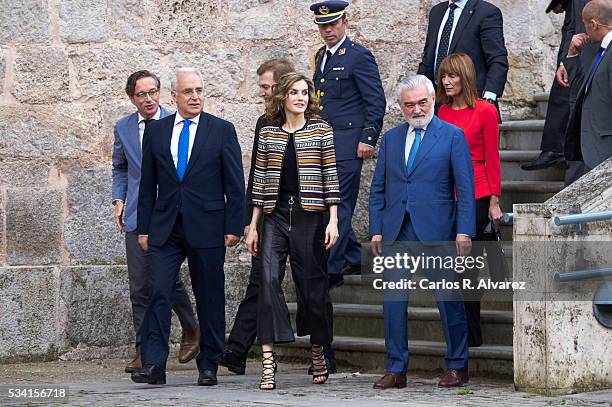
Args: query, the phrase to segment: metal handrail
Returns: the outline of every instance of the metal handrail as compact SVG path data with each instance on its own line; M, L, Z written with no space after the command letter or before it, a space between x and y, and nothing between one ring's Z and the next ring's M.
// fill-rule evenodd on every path
M612 277L612 268L605 268L601 269L585 270L573 271L575 272L555 273L554 276L554 281L561 283L573 281L578 281L597 278L606 277Z
M562 225L577 224L589 222L603 221L608 220L612 220L612 211L607 211L603 212L598 212L579 214L570 215L562 216L554 216L554 224L558 226Z

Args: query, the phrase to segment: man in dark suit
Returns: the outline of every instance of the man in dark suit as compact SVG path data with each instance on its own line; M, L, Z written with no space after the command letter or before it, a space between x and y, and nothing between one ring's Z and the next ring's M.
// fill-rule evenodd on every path
M142 333L141 353L143 364L143 370L132 374L132 380L139 383L164 384L170 326L170 311L175 299L174 283L183 261L187 257L201 331L200 352L196 360L199 371L198 385L215 385L219 358L223 351L225 326L224 267L225 247L235 246L243 232L244 184L241 153L234 125L202 111L203 82L200 72L192 68L180 68L172 82L172 96L177 106L177 113L150 124L145 131L143 146L142 175L139 194L138 223L139 242L144 250L150 250L150 298Z
M430 11L426 41L421 62L418 68L418 73L427 76L436 86L437 70L442 60L447 56L454 53L465 53L471 58L475 66L477 77L477 88L479 96L492 103L498 105L498 98L502 96L506 81L509 68L503 32L503 19L501 11L495 6L483 0L449 0L433 7Z
M578 94L584 80L585 72L587 72L592 64L599 48L599 43L588 41L588 37L585 32L585 27L582 18L582 12L585 6L590 0L572 0L571 4L572 18L568 32L570 40L563 54L564 61L560 66L557 74L557 78L560 83L569 87L569 99L570 117L572 117ZM565 180L565 187L572 183L583 175L588 171L580 155L575 154L576 148L575 132L570 132L568 127L565 133L565 143L564 154L566 162ZM565 60L568 56L573 59L576 55L579 61L570 62L571 73L566 67Z
M252 257L251 270L249 276L249 280L244 297L240 304L231 330L228 339L227 347L219 361L220 365L225 366L231 372L241 375L245 373L247 355L256 338L257 318L257 305L262 266L262 260L260 255ZM260 65L257 71L258 77L259 96L265 101L271 96L274 88L282 76L295 70L292 63L286 59L274 59L266 61ZM268 125L265 114L258 118L256 124L251 157L251 163L245 202L244 235L247 236L252 214L252 197L253 177L255 169L256 155L260 130Z
M345 1L324 1L311 5L310 10L314 12L314 19L325 45L318 50L315 57L315 70L313 79L320 101L320 116L334 128L334 144L336 155L336 166L340 184L341 202L338 209L338 219L339 239L329 252L327 265L330 289L344 284L343 274L359 274L361 270L361 245L355 235L352 225L352 219L358 198L363 160L372 156L382 127L386 106L386 100L375 58L369 50L349 38L346 33L349 23L345 11L349 4ZM335 370L335 361L333 352L330 347L326 347L325 354L329 362L328 369L332 374Z
M570 76L582 74L583 78L572 113L568 127L568 136L566 154L571 160L583 160L587 171L600 164L612 155L612 115L609 114L612 103L612 0L591 0L584 8L582 12L582 20L585 27L586 35L574 37L567 57L564 62ZM583 69L579 54L583 52L587 42L599 44L594 60L588 69Z
M557 67L556 74L551 87L540 149L541 153L535 160L521 165L522 170L540 170L564 161L564 153L565 135L570 111L569 98L569 83L565 83L563 72L565 68L561 61L566 55L572 35L570 31L573 20L572 2L568 0L552 0L545 12L565 13L564 23L561 30L562 34L557 59ZM560 75L561 80L557 80Z
M370 231L374 256L386 255L382 248L382 242L423 242L405 245L412 256L418 256L423 252L446 253L446 246L437 247L442 242L453 242L458 255L465 257L471 250L471 236L475 235L475 205L472 161L468 145L462 130L434 117L435 93L432 83L425 76L416 75L398 86L398 103L407 122L390 130L383 136L371 188L369 207ZM436 290L436 297L447 347L445 374L438 384L442 387L462 386L468 379L468 326L460 291L448 293ZM383 307L387 353L386 374L374 384L375 389L405 388L408 363L407 323L408 298L386 292ZM441 276L450 281L457 281L454 270L437 270L424 270L429 280L439 281ZM393 281L403 274L397 270L392 270L387 276Z
M120 233L125 233L126 253L133 321L136 337L136 356L126 367L125 372L130 373L142 367L139 348L141 339L140 330L147 306L149 290L148 281L148 256L138 243L138 234L136 230L136 210L138 203L138 193L140 178L142 151L141 147L146 123L171 115L168 111L159 105L159 94L160 82L158 76L148 71L144 70L136 72L129 76L125 90L137 111L120 119L113 130L115 136L112 157L112 197L115 210L115 222ZM178 278L176 284L176 301L173 308L177 314L183 330L183 334L179 355L179 363L186 363L195 357L199 350L199 331L190 299L180 278Z

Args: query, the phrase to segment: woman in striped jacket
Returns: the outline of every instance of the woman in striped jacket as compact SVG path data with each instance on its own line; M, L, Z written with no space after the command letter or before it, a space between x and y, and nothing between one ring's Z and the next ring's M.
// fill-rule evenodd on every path
M329 297L325 250L329 250L338 238L337 206L340 201L339 186L336 170L332 128L324 121L316 117L318 106L312 81L304 75L290 72L281 78L266 109L266 115L271 125L260 130L252 192L253 214L246 245L253 256L261 250L263 266L259 292L257 334L258 342L262 347L262 375L260 388L266 390L275 389L275 366L273 344L295 341L281 285L284 277L284 266L288 255L298 299L297 322L297 336L310 335L313 370L313 383L322 384L327 380L328 374L322 347L332 342L330 328L331 302ZM255 225L265 213L261 243ZM325 227L323 215L329 209L329 223Z

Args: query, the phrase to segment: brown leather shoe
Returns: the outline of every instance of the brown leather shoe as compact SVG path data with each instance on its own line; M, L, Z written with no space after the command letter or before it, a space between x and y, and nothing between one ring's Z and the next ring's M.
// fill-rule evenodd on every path
M460 387L467 383L469 379L467 370L462 371L453 369L447 369L444 375L437 385L440 387Z
M142 369L141 356L139 352L138 352L136 356L132 361L128 363L125 369L126 374L127 373L131 373L136 371Z
M178 357L179 363L187 363L198 355L200 348L199 340L200 338L200 332L199 323L196 323L194 331L190 332L183 331Z
M401 388L405 388L407 380L405 374L390 373L386 373L385 375L374 383L373 388L378 389Z

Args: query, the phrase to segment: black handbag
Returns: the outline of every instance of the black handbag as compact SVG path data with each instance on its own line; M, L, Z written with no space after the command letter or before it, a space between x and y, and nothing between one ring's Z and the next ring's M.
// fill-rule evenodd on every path
M501 233L499 229L496 229L490 220L485 226L482 232L483 237L486 239L484 247L486 251L490 277L492 281L500 282L507 281L510 275L503 248L500 243L501 239Z

